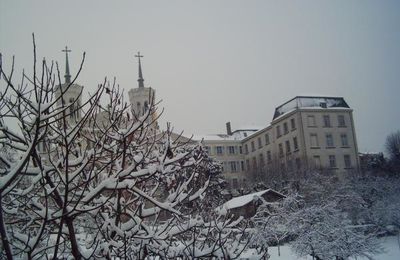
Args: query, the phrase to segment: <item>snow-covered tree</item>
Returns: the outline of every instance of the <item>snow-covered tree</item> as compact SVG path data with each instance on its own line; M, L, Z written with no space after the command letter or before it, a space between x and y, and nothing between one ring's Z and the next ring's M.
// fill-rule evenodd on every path
M295 194L289 194L286 198L281 201L273 203L265 203L259 207L257 213L252 220L254 229L253 230L254 234L251 245L259 249L264 250L270 246L277 245L279 250L279 245L283 242L288 242L296 254L301 257L309 255L316 259L346 259L350 257L365 256L370 256L380 251L380 247L377 241L377 226L374 224L360 223L356 223L349 217L348 210L339 198L331 197L331 199L323 200L319 202L306 203L303 198ZM340 199L348 199L350 203L357 203L357 196L353 198L354 194L343 195Z
M400 170L400 168L396 168L400 165L400 130L390 134L386 139L385 146L387 152L389 156L389 158L396 167L395 170Z
M240 254L247 244L247 238L237 222L216 213L204 215L198 213L212 206L202 204L211 181L218 172L200 145L176 143L171 140L171 131L158 132L152 120L156 120L157 108L149 96L149 109L142 115L136 114L124 100L122 90L114 83L104 80L86 102L65 104L63 97L79 75L56 95L56 88L62 84L57 63L48 63L43 59L39 67L36 60L36 47L34 43L34 67L32 77L23 74L20 84L16 84L13 75L13 63L8 74L0 62L1 90L0 95L0 145L18 154L17 160L13 161L1 154L2 169L0 173L0 231L2 242L2 253L8 258L62 258L72 255L75 259L92 258L145 258L152 255L166 258L181 257L209 257L234 258ZM66 119L78 111L83 111L83 116L72 123ZM101 105L99 100L106 97L107 105ZM189 210L195 206L197 211Z
M293 214L297 212L302 204L301 199L297 194L290 194L285 198L275 202L266 202L264 199L263 202L258 208L255 216L250 219L253 227L253 234L251 242L251 246L258 248L260 251L265 250L270 246L274 245L278 246L278 255L280 255L280 244L288 241L296 235L291 228L291 222L293 219Z
M348 259L349 257L370 256L376 253L380 252L380 247L375 234L365 232L365 226L360 226L352 225L351 221L347 218L346 214L337 209L334 204L326 204L324 205L307 207L293 214L290 229L297 234L295 240L290 244L294 251L300 256L310 255L316 259Z

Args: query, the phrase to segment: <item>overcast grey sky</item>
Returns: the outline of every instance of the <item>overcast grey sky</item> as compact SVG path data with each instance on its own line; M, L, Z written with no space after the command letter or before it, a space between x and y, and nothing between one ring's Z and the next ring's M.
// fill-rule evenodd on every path
M107 76L111 78L115 76L118 82L126 91L137 86L137 62L133 55L139 50L144 56L142 61L145 85L153 87L165 110L161 124L170 120L177 130L200 134L225 132L225 121L231 121L233 129L245 125L257 125L266 126L271 120L275 107L297 95L316 95L343 96L353 109L360 151L382 151L385 138L388 134L400 128L399 102L400 92L400 1L160 1L22 1L0 0L0 50L3 54L4 66L10 65L12 55L16 55L16 66L18 70L24 68L30 71L32 66L32 51L31 32L35 33L38 49L38 56L57 61L64 67L64 56L61 50L66 45L73 50L70 56L71 71L76 73L83 50L87 52L87 59L81 76L77 82L90 91Z

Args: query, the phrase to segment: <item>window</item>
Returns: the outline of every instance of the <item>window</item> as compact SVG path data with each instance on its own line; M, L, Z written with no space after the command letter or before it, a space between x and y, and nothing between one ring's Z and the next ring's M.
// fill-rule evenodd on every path
M74 111L74 105L71 103L74 103L74 98L70 98L69 100L70 106L69 111L70 109L70 117L71 119L75 118L75 112L77 111Z
M239 146L239 153L242 154L244 152L242 150L242 146Z
M324 127L331 127L330 119L329 115L324 115L323 117Z
M248 158L246 161L246 165L247 171L250 171L250 162Z
M353 167L351 165L351 160L350 155L344 155L344 158L345 168L349 168Z
M338 126L341 127L346 127L345 120L345 119L344 115L338 115Z
M277 126L276 129L277 137L280 137L281 135L281 131L280 126Z
M318 138L317 134L310 134L310 141L311 147L319 147Z
M343 147L348 147L348 141L347 134L343 133L342 135L341 133L341 142Z
M233 188L238 188L239 187L238 182L239 181L235 178L233 178L232 181Z
M216 149L216 154L218 155L222 155L223 153L223 147L221 146L217 146Z
M254 153L255 150L255 146L254 141L251 141L251 148Z
M253 170L256 171L257 169L257 161L256 157L254 157L252 158L253 164Z
M262 142L261 137L258 137L258 147L259 149L262 148Z
M270 142L269 138L269 134L267 134L269 133L265 134L265 143L267 146Z
M267 160L269 164L272 160L271 151L267 151Z
M233 146L228 146L228 153L231 154L235 154L235 147Z
M294 147L294 151L297 151L299 149L298 146L297 137L294 137L293 140Z
M241 171L242 171L246 170L244 168L244 161L239 162L241 163Z
M237 167L235 166L237 166L235 161L231 161L229 162L230 166L231 172L237 172Z
M281 165L281 172L283 173L285 170L285 163L282 162Z
M70 118L73 119L74 117L74 106L72 105L70 105Z
M299 170L301 169L301 162L300 158L296 158L295 161L296 165L296 169Z
M245 132L243 133L244 137L247 137L247 133Z
M248 146L249 145L245 144L245 154L248 154L249 150L248 151Z
M295 119L293 118L290 120L291 124L291 129L292 131L296 129Z
M329 147L334 147L334 142L332 134L326 134L326 146Z
M288 131L288 126L287 122L284 122L283 126L284 130L284 134L286 134L290 131Z
M291 149L289 140L288 139L285 143L286 147L286 152L287 154L291 153Z
M330 168L336 168L336 159L335 155L329 155L329 164Z
M293 171L293 164L292 160L288 160L287 163L287 167L289 172Z
M315 166L318 170L319 169L321 168L321 161L320 156L316 155L314 157L313 155Z
M279 145L279 156L282 157L283 157L284 154L283 149L283 145L281 142Z
M315 116L311 115L310 114L307 118L309 128L310 127L316 127L316 125Z
M260 167L263 167L265 163L264 161L264 157L263 154L259 154L259 163Z

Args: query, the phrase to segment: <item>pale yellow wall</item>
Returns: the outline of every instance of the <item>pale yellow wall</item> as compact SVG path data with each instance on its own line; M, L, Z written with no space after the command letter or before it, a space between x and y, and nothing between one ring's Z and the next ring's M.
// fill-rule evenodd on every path
M240 141L232 140L205 140L204 145L211 147L211 151L210 156L222 162L233 161L235 160L244 162L245 170L234 173L229 172L225 168L224 175L231 183L234 178L238 179L239 184L244 184L243 179L247 179L249 183L254 178L255 174L262 174L267 178L270 170L277 170L273 164L284 165L286 173L291 174L288 170L288 161L291 160L292 164L292 172L308 169L315 167L313 160L313 156L319 156L321 161L322 167L329 168L329 155L335 155L336 163L336 167L330 170L340 173L345 173L351 171L355 171L359 170L358 152L351 109L323 108L308 109L302 108L288 113L272 121L271 125ZM227 154L227 145L242 146L242 154L237 154L233 155ZM318 148L311 147L310 142L310 133L317 133L319 146ZM334 145L333 147L326 147L326 133L332 134ZM328 115L330 118L331 127L323 127L323 115ZM347 134L348 147L343 147L341 144L341 134ZM223 155L217 155L214 150L216 146L225 146ZM308 126L308 115L314 116L316 125L315 127ZM351 162L351 168L345 168L344 155L349 155ZM345 127L338 126L338 115L343 115L345 120ZM264 158L264 166L260 171L260 153ZM267 152L271 151L272 163L268 165ZM255 172L253 165L253 158L256 158L258 172ZM298 150L294 149L293 137L297 138ZM290 153L287 153L286 146L286 141L290 141ZM279 153L279 144L283 145L283 157ZM300 160L301 169L296 167L296 157ZM268 132L270 143L266 145L265 136ZM281 136L277 136L277 126L281 127ZM288 133L284 132L284 123L288 124ZM295 127L293 130L291 124L291 119L295 119ZM261 147L259 147L258 138L261 138ZM254 142L254 151L252 148L251 142ZM247 159L250 164L250 168L247 167ZM246 144L248 148L248 154L245 148Z

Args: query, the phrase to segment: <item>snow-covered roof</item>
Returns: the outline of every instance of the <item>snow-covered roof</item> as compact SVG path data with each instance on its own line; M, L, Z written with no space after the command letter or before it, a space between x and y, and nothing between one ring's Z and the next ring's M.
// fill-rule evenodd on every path
M232 140L238 140L233 136L225 134L208 134L206 135L193 135L193 140L202 141L200 140L213 141Z
M256 131L262 128L263 128L263 126L251 125L246 125L248 126L243 126L239 127L232 132L243 131Z
M260 197L265 194L269 192L272 192L280 195L283 197L285 196L283 195L278 192L271 189L267 189L262 191L261 191L245 195L233 198L222 205L221 207L227 210L228 210L244 206L251 202L256 198Z
M273 120L281 116L282 115L299 108L350 108L346 102L343 97L324 97L302 96L298 96L285 103L275 109Z
M241 127L236 130L232 132L232 135L222 134L213 134L197 135L193 135L193 140L202 141L200 140L213 141L233 141L237 140L238 141L244 139L249 136L262 129L262 127L256 126L248 126L246 127Z

